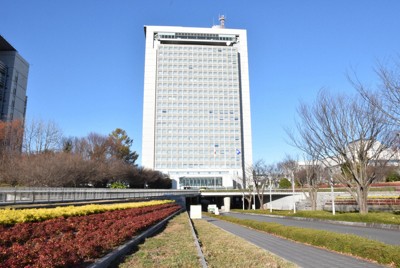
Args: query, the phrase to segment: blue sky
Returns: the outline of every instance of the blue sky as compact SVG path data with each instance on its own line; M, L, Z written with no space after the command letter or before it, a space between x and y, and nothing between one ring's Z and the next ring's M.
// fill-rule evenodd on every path
M0 32L20 53L30 64L27 118L53 120L60 126L66 136L84 136L91 132L107 134L118 127L125 129L134 140L133 149L141 153L143 84L144 70L144 25L169 25L174 26L209 27L218 22L218 14L227 16L226 27L248 29L248 39L253 143L253 158L272 163L282 160L286 154L297 155L297 150L287 144L284 127L293 127L299 101L312 102L321 88L326 88L333 92L355 92L347 81L346 73L353 70L366 85L374 87L378 82L373 70L379 60L385 62L399 55L400 43L400 1L396 0L339 0L335 1L321 0L265 0L253 1L185 0L154 1L114 0L34 0L0 0L1 12Z

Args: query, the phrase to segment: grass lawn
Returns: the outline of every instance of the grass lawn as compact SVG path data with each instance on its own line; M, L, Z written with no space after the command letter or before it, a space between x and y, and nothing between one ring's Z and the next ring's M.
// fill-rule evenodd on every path
M374 223L393 224L400 225L400 213L396 212L391 213L387 212L369 212L368 214L364 215L354 212L348 212L344 213L340 212L336 212L336 215L332 215L332 213L327 211L300 211L294 214L293 211L281 211L277 210L270 213L269 210L245 210L235 209L231 211L242 213L252 213L270 215L275 215L295 217L315 218L320 219L335 220L339 221L362 222Z
M188 214L182 213L171 220L167 225L163 232L149 239L139 246L137 251L126 259L124 263L120 264L119 268L138 267L201 267L188 221ZM204 220L194 220L194 225L199 237L200 243L208 265L208 267L296 267L297 266L269 253L246 241L222 230L209 223Z
M189 267L200 267L200 264L193 238L188 221L188 217L186 213L182 213L170 220L163 232L153 237L146 239L144 243L140 244L137 251L126 259L124 263L120 264L119 268L138 267Z
M297 267L296 265L288 262L254 245L215 226L203 220L194 220L195 229L196 229L208 267L287 267Z

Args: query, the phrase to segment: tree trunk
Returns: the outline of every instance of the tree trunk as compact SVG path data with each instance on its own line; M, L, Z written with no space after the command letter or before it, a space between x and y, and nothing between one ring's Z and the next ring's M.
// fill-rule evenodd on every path
M314 211L317 209L317 189L310 189L309 195L310 197L311 206L311 210Z
M367 201L368 195L368 191L367 187L358 186L358 198L357 202L359 206L359 210L360 214L367 214L368 212L368 206Z
M260 209L263 210L264 208L264 195L262 194L258 194L258 198L260 203Z
M250 194L249 196L245 196L245 199L248 203L248 208L246 209L250 210L251 209L252 201L252 195Z

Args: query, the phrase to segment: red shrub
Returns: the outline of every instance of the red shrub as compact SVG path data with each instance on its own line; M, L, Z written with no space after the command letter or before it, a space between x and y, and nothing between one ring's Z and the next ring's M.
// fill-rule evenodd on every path
M150 207L111 211L103 213L84 216L51 219L43 222L17 224L11 227L1 227L0 240L0 268L23 267L76 267L81 266L86 262L90 262L100 257L117 246L180 209L179 205L173 204L165 204Z

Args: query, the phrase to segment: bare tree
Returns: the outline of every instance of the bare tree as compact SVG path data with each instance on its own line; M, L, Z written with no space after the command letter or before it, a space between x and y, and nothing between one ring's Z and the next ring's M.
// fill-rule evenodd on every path
M286 155L285 159L277 164L278 167L286 178L291 178L289 179L294 180L294 176L295 174L298 170L298 161L293 158L292 156L288 155ZM293 183L293 181L290 182Z
M368 167L377 162L388 161L391 157L389 149L395 137L382 112L375 106L361 98L342 95L333 96L322 90L318 96L316 102L312 105L301 104L298 110L299 120L297 124L297 134L288 132L290 139L294 145L309 155L314 155L320 162L329 167L334 167L341 170L337 179L345 185L350 194L354 197L358 204L360 213L368 213L367 199L369 187L377 178L375 172L368 172Z
M400 125L400 56L398 59L394 59L391 64L378 63L375 71L380 81L380 84L376 90L372 90L367 87L361 82L359 80L356 75L352 76L348 75L348 78L361 95L364 98L383 113L387 118L389 123L391 123L399 127Z
M303 164L299 168L295 174L295 178L297 183L304 194L304 195L311 205L311 210L316 210L317 206L317 202L319 185L321 181L325 174L325 169L319 162L315 157L305 155Z
M242 187L240 188L243 195L244 200L247 201L248 206L247 209L251 209L251 206L253 202L254 191L253 182L253 166L247 166L245 169L244 176L241 178L236 179L239 181L240 179L242 182Z
M260 209L264 209L264 194L266 187L268 184L268 178L269 174L268 171L268 167L265 163L264 160L261 159L256 161L253 165L251 169L252 174L251 179L252 177L252 184L255 189L260 205Z
M18 154L21 152L23 137L23 128L24 130L23 122L19 120L15 120L8 122L0 121L0 155L8 155L14 153Z
M46 122L42 120L33 120L25 126L24 139L24 151L28 154L37 154L45 152L54 151L59 151L62 147L62 143L63 135L61 130L55 122L50 121Z

